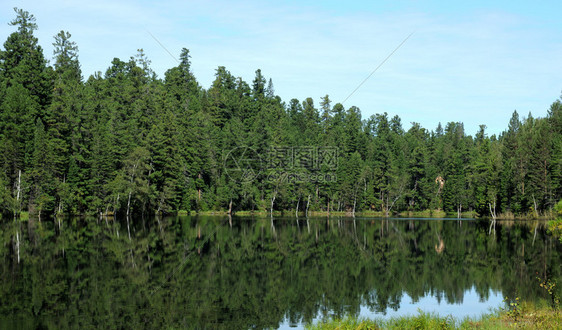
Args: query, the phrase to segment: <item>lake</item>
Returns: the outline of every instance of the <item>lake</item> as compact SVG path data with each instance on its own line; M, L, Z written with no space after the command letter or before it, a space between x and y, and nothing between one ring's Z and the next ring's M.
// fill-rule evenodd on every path
M418 309L456 317L477 316L494 308L505 307L505 297L534 301L548 298L536 277L562 281L562 244L546 233L545 223L540 221L498 222L493 226L489 220L344 218L266 218L210 216L131 219L130 239L126 222L107 219L65 219L60 227L52 222L5 222L1 225L0 259L0 328L223 328L228 329L301 327L326 317L358 316L377 317L416 314Z

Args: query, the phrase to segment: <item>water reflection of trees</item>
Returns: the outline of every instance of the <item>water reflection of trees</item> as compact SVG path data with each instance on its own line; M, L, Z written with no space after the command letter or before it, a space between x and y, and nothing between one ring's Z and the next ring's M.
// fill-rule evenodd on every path
M24 325L63 327L131 327L206 326L230 328L275 327L286 318L292 323L308 322L319 314L357 314L362 305L379 312L399 308L404 292L415 301L429 294L450 303L462 303L464 293L473 287L482 299L487 299L491 289L528 299L537 299L541 293L535 279L536 274L561 279L560 244L535 223L527 225L499 222L491 233L489 222L386 220L330 218L302 219L265 219L202 217L159 218L152 227L134 228L131 240L118 222L72 221L61 229L50 223L9 223L2 226L0 250L1 263L0 313ZM17 263L14 236L16 232L21 236L20 249L21 261Z

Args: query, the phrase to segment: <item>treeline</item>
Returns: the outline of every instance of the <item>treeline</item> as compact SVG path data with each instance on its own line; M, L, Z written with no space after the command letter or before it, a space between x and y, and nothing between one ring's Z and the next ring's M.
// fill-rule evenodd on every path
M272 79L267 80L258 69L251 84L234 76L224 67L217 67L214 83L207 89L201 87L191 72L189 50L182 49L178 65L166 71L164 78L157 78L142 50L125 62L115 57L105 74L97 73L84 80L80 68L77 47L68 32L62 31L54 37L54 65L49 65L34 33L37 27L34 16L16 8L16 17L11 23L17 30L8 37L0 54L0 207L5 214L17 215L24 210L36 215L87 214L112 214L123 215L215 210L367 211L396 212L440 209L449 212L473 211L485 216L501 212L519 214L548 212L562 196L562 104L556 99L545 118L521 117L515 111L507 129L499 136L488 136L483 125L474 137L467 134L462 123L451 122L430 131L415 123L405 132L398 116L390 117L385 113L362 119L360 109L332 103L326 94L316 107L312 98L285 102L275 95ZM292 167L270 167L256 174L253 180L234 180L226 165L229 154L246 146L271 166L270 151L290 150L289 161ZM304 146L311 147L316 166L297 167L294 150ZM318 159L321 147L337 148L336 166L326 166ZM288 180L286 175L269 175L282 170L299 174L299 180Z

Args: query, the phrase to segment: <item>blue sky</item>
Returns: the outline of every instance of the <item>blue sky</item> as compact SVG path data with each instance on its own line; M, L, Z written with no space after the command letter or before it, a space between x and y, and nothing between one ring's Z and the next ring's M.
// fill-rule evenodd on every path
M152 68L160 77L177 62L150 36L150 32L177 58L182 47L190 48L193 73L204 88L210 87L217 66L224 66L234 75L251 82L257 69L274 82L275 92L285 101L312 97L318 106L321 97L327 94L334 103L343 101L411 31L415 33L343 106L359 106L364 118L383 112L400 116L406 130L414 121L431 130L440 122L459 121L464 123L467 134L474 134L481 123L487 125L489 134L497 134L504 130L514 110L524 117L530 112L536 117L545 116L551 103L560 96L562 89L562 21L560 17L562 6L559 2L474 1L457 3L436 1L171 1L164 2L103 0L91 1L7 1L0 6L0 37L3 42L14 29L7 24L14 16L13 7L23 8L36 16L39 29L36 33L48 59L52 59L53 37L60 30L69 31L78 45L80 60L85 78L97 71L105 72L114 56L126 60L142 48L152 62Z

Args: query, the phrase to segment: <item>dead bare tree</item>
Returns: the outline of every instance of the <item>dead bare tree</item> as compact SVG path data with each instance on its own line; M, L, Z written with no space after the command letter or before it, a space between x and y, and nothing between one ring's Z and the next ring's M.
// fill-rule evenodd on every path
M16 205L14 205L14 220L19 216L20 206L21 185L21 170L19 170L18 173L18 180L16 184Z
M488 203L489 205L490 213L494 221L497 217L496 212L496 201L494 201L492 206L492 203Z
M402 197L404 189L405 184L402 184L399 190L397 195L391 200L390 193L387 193L385 197L383 190L382 192L381 190L381 199L383 202L382 206L383 210L385 213L385 217L389 217L389 215L393 207L398 200ZM386 198L386 202L385 204L385 200Z

